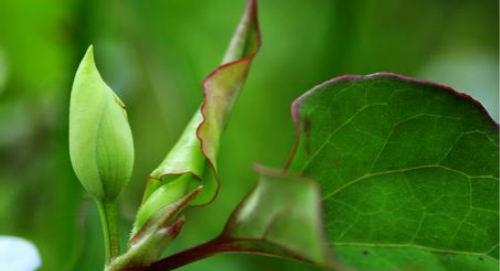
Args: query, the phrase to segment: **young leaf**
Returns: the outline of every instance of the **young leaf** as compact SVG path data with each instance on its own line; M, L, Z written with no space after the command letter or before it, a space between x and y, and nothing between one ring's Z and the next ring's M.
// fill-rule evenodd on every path
M90 46L80 64L76 73L71 94L69 120L69 147L72 165L77 176L84 187L92 196L99 200L109 202L115 199L129 180L132 171L134 154L132 134L128 122L124 105L121 101L102 79L95 65L92 46Z
M289 165L290 171L299 172L318 181L321 185L326 230L336 257L343 263L366 271L377 270L458 270L493 271L498 269L499 214L498 209L498 127L478 102L447 87L387 73L365 76L345 76L333 79L311 90L294 102L292 109L298 132L298 142Z
M147 269L148 271L159 270L170 270L186 264L195 260L218 253L227 252L254 253L289 258L316 264L327 267L332 267L330 255L323 237L321 221L320 198L320 192L315 182L297 177L259 168L261 177L256 187L240 204L231 216L223 232L218 238L194 248L169 257L154 264Z
M209 75L203 82L204 93L205 97L201 106L190 121L179 140L163 161L152 173L148 181L142 205L138 213L133 232L137 232L146 222L156 210L170 203L169 197L174 200L201 184L203 188L202 192L190 203L194 205L200 205L207 204L213 200L217 193L219 185L216 172L217 172L216 159L221 133L228 119L234 103L247 76L251 63L257 52L261 42L257 16L257 0L249 0L245 12L226 52L222 64ZM178 182L174 187L169 182ZM150 198L154 195L154 199Z
M208 173L204 171L207 161L212 168L206 170L217 172L216 161L217 151L219 147L220 136L230 114L232 107L247 76L251 63L261 44L257 13L257 0L249 0L245 12L226 52L222 64L209 75L203 82L204 93L205 97L199 111L195 115L177 144L158 168L152 174L153 179L160 179L165 176L175 175L189 172L201 180L206 181L216 181L216 178L203 178ZM204 184L204 191L196 199L196 204L205 204L211 201L215 197L219 184Z
M198 128L197 135L201 142L202 150L204 154L212 166L216 171L216 158L219 147L220 137L223 129L226 124L235 101L250 69L250 65L260 46L260 33L257 16L257 0L249 0L246 11L223 59L222 65L214 71L205 79L203 83L205 98L200 110L203 116L203 120Z
M148 222L129 242L129 247L126 253L116 258L107 266L106 271L138 270L142 270L147 266L161 257L164 250L177 235L179 234L185 220L184 216L179 216L179 213L186 207L187 203L201 191L201 187L198 187L180 199L160 209Z
M256 187L240 204L231 216L221 236L231 242L234 247L242 251L247 251L291 258L326 266L330 265L330 255L323 237L323 231L321 223L320 192L315 182L297 177L285 175L260 168L261 177Z

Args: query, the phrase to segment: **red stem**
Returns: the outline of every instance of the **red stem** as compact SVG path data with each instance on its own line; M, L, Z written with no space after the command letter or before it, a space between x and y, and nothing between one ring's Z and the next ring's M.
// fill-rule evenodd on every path
M172 270L193 262L199 260L203 259L218 253L231 251L235 249L234 248L231 243L231 239L222 236L197 246L191 248L173 255L167 257L154 263L145 269L145 271L167 271Z

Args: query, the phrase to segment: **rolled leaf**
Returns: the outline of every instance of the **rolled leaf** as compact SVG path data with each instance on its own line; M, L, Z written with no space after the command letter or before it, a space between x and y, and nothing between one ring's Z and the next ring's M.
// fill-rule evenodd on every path
M99 200L110 201L115 199L129 180L133 166L134 152L132 134L129 126L124 104L101 78L94 61L93 47L90 45L76 72L71 94L69 120L69 146L72 165L78 178L88 193Z
M185 174L180 176L175 180L164 184L154 191L150 197L140 207L137 213L133 229L131 235L132 238L135 238L136 234L150 219L156 213L163 208L170 206L185 195L188 188L187 185L192 182L192 175L188 174ZM195 197L191 197L190 200L191 200Z
M250 69L250 65L260 46L261 41L257 13L257 4L256 0L249 0L246 11L223 59L222 65L212 72L203 82L204 92L205 98L200 110L203 116L203 120L198 129L197 135L201 142L203 153L216 171L216 159L220 141L220 137L230 115L231 110Z
M227 50L221 65L217 68L203 81L204 99L200 108L195 114L185 129L181 137L159 166L151 174L146 187L142 206L156 206L154 207L144 207L139 210L134 229L135 233L159 207L169 204L169 200L159 200L160 197L173 199L172 195L182 196L199 185L203 186L202 192L192 200L191 205L202 205L210 203L216 196L219 185L217 174L216 158L222 131L227 122L233 106L246 79L251 63L257 52L261 43L257 15L257 0L249 0L244 14ZM179 182L180 178L184 184L177 184L174 192L168 182ZM155 199L150 199L160 187L163 187L161 194L157 193ZM148 203L149 199L156 203ZM180 177L185 174L189 177Z
M171 204L160 209L148 222L129 242L129 247L126 253L116 258L107 266L106 271L133 270L143 270L147 266L158 259L162 254L164 250L170 243L180 232L185 220L184 216L178 214L183 210L194 196L201 191L201 187L198 187L180 199Z

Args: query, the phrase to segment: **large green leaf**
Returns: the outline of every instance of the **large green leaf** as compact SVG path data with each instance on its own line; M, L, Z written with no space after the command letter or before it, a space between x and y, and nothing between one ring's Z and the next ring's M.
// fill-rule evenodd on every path
M290 171L299 172L318 181L321 185L326 231L335 255L344 264L367 271L404 270L436 271L441 270L458 270L493 271L498 269L498 232L499 228L498 197L498 126L490 118L481 105L469 97L444 86L386 73L364 76L346 76L333 79L311 90L294 102L292 109L298 132L297 143L288 166Z

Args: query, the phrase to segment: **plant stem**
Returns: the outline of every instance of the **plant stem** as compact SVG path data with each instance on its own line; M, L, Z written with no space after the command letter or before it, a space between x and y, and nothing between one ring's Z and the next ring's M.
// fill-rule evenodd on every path
M117 206L116 201L106 202L100 201L98 200L96 201L100 217L103 234L105 250L106 265L111 261L111 259L119 255L120 251L120 243L118 225L118 217Z
M251 242L254 241L260 242L263 240L255 239L235 239L223 233L214 239L180 252L164 258L155 262L148 266L137 270L144 271L170 271L202 259L221 253L244 253L268 256L279 257L302 262L313 264L310 260L299 255L281 255L271 252L267 252L257 245L252 247ZM328 270L344 270L330 264L323 266ZM238 241L248 242L247 245L238 244Z
M232 245L230 240L223 237L220 237L215 239L194 247L170 256L163 259L154 263L150 266L145 269L147 271L163 271L172 270L193 262L213 255L218 253L225 252L233 251L237 250Z

